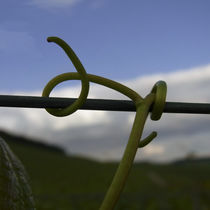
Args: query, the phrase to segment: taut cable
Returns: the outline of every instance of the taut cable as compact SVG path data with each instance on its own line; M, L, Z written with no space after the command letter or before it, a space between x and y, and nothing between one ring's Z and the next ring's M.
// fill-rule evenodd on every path
M74 103L78 99L74 98L48 97L31 96L11 95L0 95L0 107L23 108L57 108L61 109L66 107ZM91 110L112 111L135 112L136 110L135 104L130 100L96 99L86 99L85 103L78 109L85 110ZM210 103L200 103L178 102L166 102L163 111L165 113L169 113L192 114L210 114ZM151 107L150 109L149 111L151 111Z

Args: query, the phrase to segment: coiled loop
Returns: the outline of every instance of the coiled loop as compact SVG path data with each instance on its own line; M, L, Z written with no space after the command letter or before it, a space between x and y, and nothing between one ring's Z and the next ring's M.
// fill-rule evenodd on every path
M153 100L150 106L152 107L151 115L150 116L151 120L157 121L158 120L161 118L165 105L167 90L167 86L165 82L163 81L158 81L153 87L151 92L150 95L153 95ZM157 132L155 131L154 131L144 139L139 142L139 148L145 147L148 144L157 136Z
M155 97L154 102L152 106L152 109L150 118L155 121L159 120L161 118L165 105L167 90L167 86L165 82L163 81L158 81L153 87L151 93L155 94Z
M67 107L63 109L53 109L47 108L46 111L51 114L55 116L59 116L60 117L69 115L73 113L82 106L86 99L88 95L89 89L89 82L86 71L85 70L79 59L69 45L61 39L57 37L48 37L47 41L50 42L54 42L60 46L65 51L67 55L70 59L75 67L80 77L80 78L82 85L81 92L78 98L74 103ZM65 76L50 80L48 83L45 87L42 94L43 97L48 97L53 88L60 83L67 80Z

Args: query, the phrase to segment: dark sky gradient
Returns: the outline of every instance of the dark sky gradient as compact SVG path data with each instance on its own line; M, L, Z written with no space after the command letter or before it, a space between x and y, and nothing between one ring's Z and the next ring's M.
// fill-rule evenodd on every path
M89 73L100 75L113 79L131 79L143 75L147 75L159 73L163 73L205 65L210 63L210 2L206 0L178 0L174 1L160 0L143 1L113 0L91 0L87 1L83 0L77 1L72 5L64 4L60 1L52 5L49 0L39 1L38 0L18 1L10 0L1 2L0 13L0 50L1 76L0 91L29 90L41 90L47 82L51 78L58 74L69 71L75 71L65 55L59 47L52 43L47 43L45 39L49 36L59 36L69 43L78 55Z

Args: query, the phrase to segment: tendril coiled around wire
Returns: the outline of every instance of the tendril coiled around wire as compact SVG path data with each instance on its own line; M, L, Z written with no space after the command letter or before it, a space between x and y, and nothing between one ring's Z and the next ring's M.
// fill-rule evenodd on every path
M149 143L157 136L157 132L152 132L149 136L144 139L140 141L146 120L149 113L150 107L152 107L151 118L153 120L159 120L164 110L167 89L165 81L160 81L155 84L151 92L143 99L138 93L131 89L119 83L109 79L91 74L87 74L84 68L79 59L69 45L61 39L57 37L49 37L47 40L50 42L54 42L60 46L65 52L72 62L78 72L73 72L61 74L51 79L45 87L42 94L43 97L49 97L50 93L56 85L64 81L71 80L81 80L82 86L81 92L78 98L74 103L63 109L45 109L52 115L61 117L69 115L73 113L82 106L86 99L88 95L89 87L89 82L93 82L110 88L115 90L125 95L131 99L134 103L136 107L136 115L126 148L125 149L123 156L110 186L101 205L100 210L112 210L116 204L119 198L125 184L128 175L131 168L138 148L146 146Z
M48 37L47 41L50 42L54 42L60 46L66 53L67 55L70 59L75 67L77 71L82 84L81 92L79 97L78 98L73 104L69 106L64 109L46 109L50 114L61 117L62 116L66 116L71 114L75 112L78 108L82 106L86 99L88 95L89 89L89 81L85 70L79 59L69 45L61 39L57 37ZM46 86L43 91L42 96L44 96L48 97L53 88L58 84L66 80L64 75L51 80Z

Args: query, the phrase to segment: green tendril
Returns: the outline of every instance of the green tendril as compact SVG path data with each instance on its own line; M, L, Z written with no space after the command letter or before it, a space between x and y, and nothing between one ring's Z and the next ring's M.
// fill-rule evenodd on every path
M151 134L144 139L139 142L139 148L140 148L144 147L148 144L157 136L157 132L153 131Z
M144 127L145 123L149 113L150 107L152 107L151 120L159 120L162 114L164 108L166 96L167 87L165 82L161 81L157 82L154 86L150 94L143 98L137 93L133 90L117 82L98 76L90 74L87 74L83 66L78 58L71 48L62 39L55 37L49 37L47 40L50 42L54 42L60 46L66 53L72 62L78 72L73 73L71 72L58 75L48 82L43 91L42 96L49 97L50 93L56 85L64 81L71 80L81 80L82 86L81 92L79 97L74 103L63 109L46 109L49 113L55 116L66 116L71 114L81 107L87 98L88 93L89 89L89 82L96 83L108 87L121 93L128 97L135 103L136 107L136 113L135 118L129 138L129 139L122 158L109 188L101 205L100 210L112 210L115 206L118 200L123 189L128 176L132 166L138 148L144 147L148 144L157 136L157 132L153 132L147 137L144 140L140 141Z
M62 116L66 116L71 114L81 107L85 101L88 95L89 89L89 83L86 72L84 68L79 59L69 45L61 39L56 37L48 37L47 41L50 42L54 42L60 46L65 52L72 62L76 69L80 78L82 85L80 96L78 98L73 104L69 106L64 109L46 109L48 113L52 114L52 115L61 117ZM65 76L60 76L59 79L54 79L49 82L45 87L42 94L43 97L48 97L53 88L58 84L63 81L65 81Z
M150 116L152 120L156 121L160 119L162 115L165 105L167 90L167 86L165 82L163 81L158 81L154 86L151 92L155 94L155 99L154 104L152 108L151 116Z

